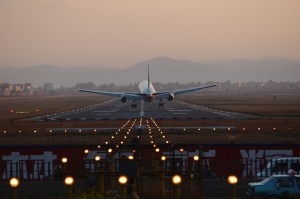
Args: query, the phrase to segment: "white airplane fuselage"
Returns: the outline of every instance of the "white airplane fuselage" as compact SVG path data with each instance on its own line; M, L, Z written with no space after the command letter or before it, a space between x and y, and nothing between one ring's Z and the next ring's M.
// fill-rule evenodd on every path
M138 85L138 88L141 95L142 93L143 99L146 102L150 102L154 100L155 100L155 96L156 92L153 86L150 81L149 85L148 86L148 81L146 80L141 81Z

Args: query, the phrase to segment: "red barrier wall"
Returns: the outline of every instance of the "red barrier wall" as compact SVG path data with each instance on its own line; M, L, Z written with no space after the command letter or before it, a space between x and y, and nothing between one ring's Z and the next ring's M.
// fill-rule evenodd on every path
M167 162L159 162L159 167L163 167L167 170L174 169L182 171L189 170L196 170L195 163L193 159L194 155L199 155L199 150L202 150L204 159L208 162L213 172L220 177L226 177L231 174L234 174L241 178L252 178L259 170L265 166L265 161L277 157L300 157L300 145L202 145L202 149L199 145L174 145L176 146L167 145L157 146L161 149L159 153L154 152L153 146L147 146L141 146L141 164L144 169L153 169L153 158L158 158L164 154L167 158ZM118 149L114 146L104 145L99 149L95 146L33 146L11 147L1 147L0 153L1 159L0 164L1 180L6 181L13 176L18 177L23 180L43 180L45 176L50 176L54 174L55 165L59 164L63 166L60 159L67 156L68 160L66 167L69 172L78 172L93 171L97 166L94 162L95 155L101 156L101 166L105 167L110 162L109 160L125 158L133 154L131 146L120 146ZM109 155L114 158L108 159L108 148L112 148L113 152ZM86 149L90 150L87 154L83 152ZM181 147L185 151L179 152ZM118 169L118 163L116 163L115 168Z

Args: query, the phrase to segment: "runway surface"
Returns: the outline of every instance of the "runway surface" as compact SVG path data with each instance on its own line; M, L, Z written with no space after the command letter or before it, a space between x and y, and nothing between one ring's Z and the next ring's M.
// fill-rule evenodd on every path
M176 100L170 101L164 101L164 107L158 107L158 101L148 102L137 102L137 108L132 108L130 101L123 103L118 99L113 99L108 102L91 106L81 109L75 110L71 110L66 112L53 114L47 116L48 120L57 120L61 119L68 120L91 120L89 119L98 120L107 118L111 120L116 119L123 118L121 119L139 118L168 119L176 118L181 119L187 119L192 118L196 119L203 118L209 118L213 119L217 118L230 119L244 119L251 118L255 117L255 116L225 111L216 110L203 106L196 105L184 103Z

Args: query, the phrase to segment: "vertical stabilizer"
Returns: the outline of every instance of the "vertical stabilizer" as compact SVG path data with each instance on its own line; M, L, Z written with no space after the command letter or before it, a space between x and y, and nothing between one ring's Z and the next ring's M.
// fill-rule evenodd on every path
M149 67L149 63L148 66L148 92L150 96L150 80Z
M149 68L149 63L148 65L148 95L150 95L150 81Z

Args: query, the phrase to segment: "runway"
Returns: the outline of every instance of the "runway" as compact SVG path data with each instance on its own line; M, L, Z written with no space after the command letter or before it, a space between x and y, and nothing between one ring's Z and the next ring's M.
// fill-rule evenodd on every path
M177 100L169 101L164 101L164 107L158 107L158 101L148 102L142 102L144 101L137 102L137 108L132 108L130 101L123 103L118 99L115 98L105 103L94 105L80 109L74 110L70 110L66 112L60 113L56 113L51 115L47 115L48 120L58 120L62 119L67 121L70 120L91 120L111 119L109 120L118 119L142 118L165 119L197 119L201 118L214 119L218 118L229 119L244 119L251 118L255 117L255 116L225 111L215 110L208 107L184 103Z

